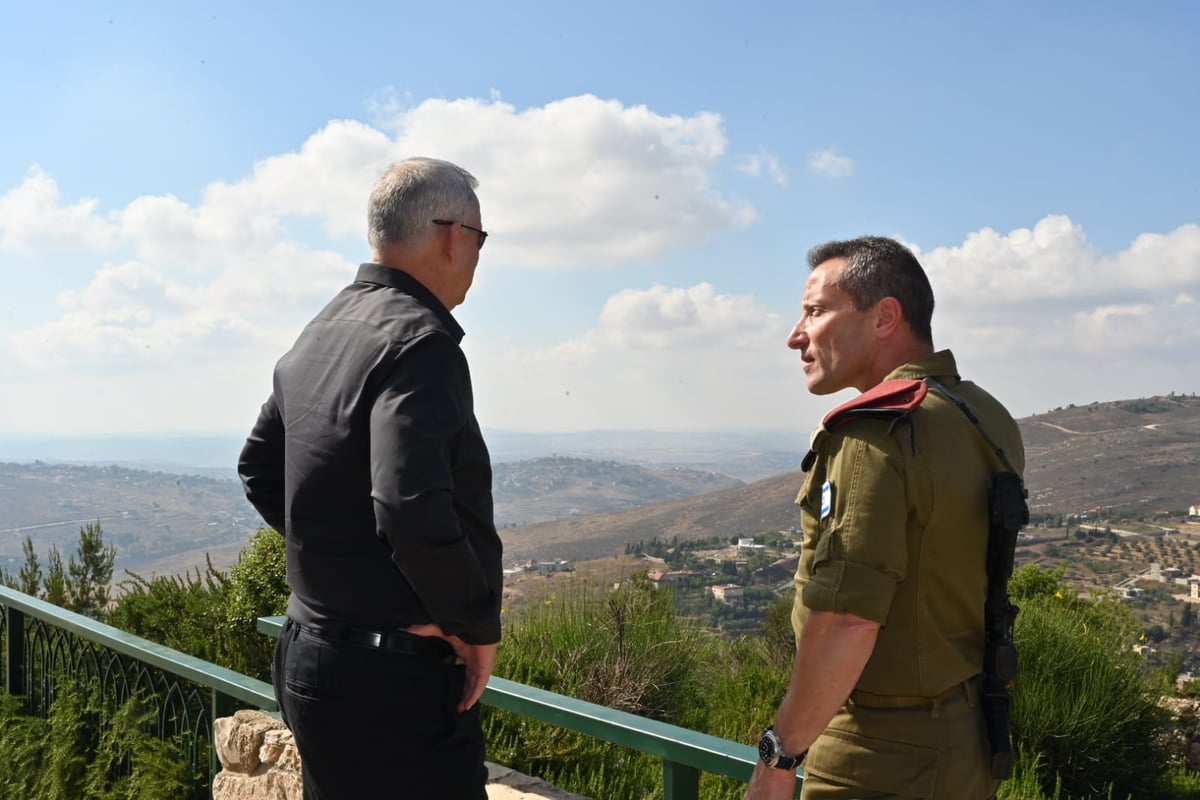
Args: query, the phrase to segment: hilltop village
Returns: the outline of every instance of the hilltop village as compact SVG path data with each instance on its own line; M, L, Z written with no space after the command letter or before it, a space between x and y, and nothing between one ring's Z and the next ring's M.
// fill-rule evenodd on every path
M1200 507L1192 506L1185 517L1165 515L1153 520L1097 520L1095 513L1061 518L1050 514L1029 525L1019 536L1016 558L1017 567L1029 564L1063 572L1064 579L1086 597L1106 593L1129 605L1145 631L1145 649L1152 657L1161 651L1179 654L1182 668L1200 673L1200 532ZM791 591L799 554L800 531L793 528L755 535L668 542L658 539L628 544L622 557L575 562L563 559L531 560L506 571L506 593L516 606L529 597L581 578L602 582L628 580L641 574L653 586L672 589L679 612L726 636L753 632L760 627L767 608L776 598Z

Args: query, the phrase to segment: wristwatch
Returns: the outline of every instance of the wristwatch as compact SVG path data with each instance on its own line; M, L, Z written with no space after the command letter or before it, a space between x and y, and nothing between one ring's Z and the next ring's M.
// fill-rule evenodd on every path
M794 756L787 755L782 742L772 727L767 728L764 732L758 746L760 760L768 766L791 771L796 769L804 763L808 750Z

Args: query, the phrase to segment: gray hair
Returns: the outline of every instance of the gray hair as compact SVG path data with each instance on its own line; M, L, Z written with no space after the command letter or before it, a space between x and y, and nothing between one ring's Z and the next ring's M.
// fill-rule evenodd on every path
M474 190L478 185L476 178L464 169L447 161L423 157L414 157L393 163L380 176L370 196L368 211L368 242L377 254L386 246L418 240L432 233L434 219L447 219L461 222L479 209L479 202Z
M837 281L837 287L849 294L857 310L865 310L886 297L893 297L899 302L904 318L915 336L923 342L932 346L931 320L934 307L934 297L927 275L912 252L894 239L874 236L864 236L855 239L829 242L816 246L809 251L807 258L810 269L837 257L846 259L846 264Z

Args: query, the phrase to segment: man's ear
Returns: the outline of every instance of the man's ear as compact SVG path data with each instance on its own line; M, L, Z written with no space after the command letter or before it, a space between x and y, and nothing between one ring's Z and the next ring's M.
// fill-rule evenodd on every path
M903 312L899 301L894 297L888 296L879 300L876 306L875 333L879 339L886 339L891 337L904 322Z
M462 237L456 236L455 225L440 225L436 227L436 243L437 251L440 255L449 260L454 260L456 244Z

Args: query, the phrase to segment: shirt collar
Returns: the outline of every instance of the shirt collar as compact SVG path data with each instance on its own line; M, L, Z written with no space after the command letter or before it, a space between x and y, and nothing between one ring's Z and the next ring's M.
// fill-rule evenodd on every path
M358 270L354 281L379 284L408 294L435 314L458 343L466 334L451 313L439 299L417 279L401 269L374 263L362 263Z
M931 354L915 361L900 366L887 375L884 380L902 379L907 380L918 380L928 377L940 379L944 382L956 383L961 380L958 374L955 358L950 350L946 349Z

